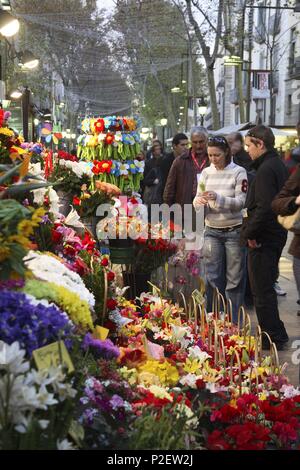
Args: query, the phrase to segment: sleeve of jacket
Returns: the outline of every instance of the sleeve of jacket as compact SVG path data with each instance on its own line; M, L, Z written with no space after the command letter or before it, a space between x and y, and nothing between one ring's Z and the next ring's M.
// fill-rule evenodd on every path
M143 182L144 186L149 186L153 185L155 180L158 176L158 173L157 168L152 168L147 174L144 178Z
M255 185L255 200L256 208L253 215L247 223L243 231L243 236L248 239L256 239L274 218L274 214L271 208L271 204L278 191L278 185L276 173L271 168L267 167L266 168L262 167L257 173L254 183Z
M168 175L163 195L163 202L169 205L169 206L175 203L177 180L178 160L174 161Z
M296 172L292 174L286 182L281 191L277 195L273 201L271 207L275 214L284 216L293 214L299 207L299 206L295 204L295 200L300 193L300 165Z

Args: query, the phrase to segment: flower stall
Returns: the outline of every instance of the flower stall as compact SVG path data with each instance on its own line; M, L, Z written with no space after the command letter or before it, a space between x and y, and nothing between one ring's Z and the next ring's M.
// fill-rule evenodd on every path
M194 252L183 258L180 252L174 254L172 235L165 236L166 227L146 225L139 216L139 202L137 194L124 204L108 172L101 180L103 166L98 163L120 158L126 161L134 157L134 148L125 149L123 145L134 145L118 139L136 131L136 121L122 118L106 119L84 120L85 135L93 138L94 145L83 142L78 154L81 162L61 154L59 171L64 172L60 184L66 177L77 178L75 187L83 209L85 201L92 199L94 189L109 196L116 196L111 209L115 224L105 218L97 228L102 238L113 228L119 237L132 224L140 226L134 241L134 266L141 271L163 265L172 253L174 266L182 264L198 281L198 288L186 295L181 290L180 303L166 298L164 291L169 282L166 276L162 286L154 285L136 298L126 295L126 287L120 285L109 256L101 254L91 233L83 228L75 209L66 217L60 214L54 184L36 176L54 172L56 163L49 154L39 157L31 146L22 148L7 128L0 129L0 423L0 449L72 449L115 450L119 449L184 450L275 450L300 449L300 389L289 384L286 365L280 365L275 345L270 340L270 353L262 354L262 338L264 334L258 327L254 335L250 317L241 307L237 324L233 324L230 304L216 291L213 312L205 311L203 282L199 283L199 260ZM99 168L100 180L97 187L82 188L82 170L80 162L85 169ZM125 209L126 221L122 219L121 208ZM105 168L114 168L110 163Z

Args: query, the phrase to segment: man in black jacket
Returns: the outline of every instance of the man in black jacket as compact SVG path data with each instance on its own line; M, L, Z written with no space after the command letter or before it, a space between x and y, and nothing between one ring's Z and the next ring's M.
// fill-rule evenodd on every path
M288 176L287 170L274 148L275 138L271 129L261 125L252 128L246 135L245 142L252 161L252 167L256 170L256 174L248 192L246 203L247 211L247 216L244 220L241 234L243 242L249 246L248 261L248 267L250 280L258 321L263 331L267 332L280 351L289 339L283 323L280 319L279 315L277 297L274 287L278 274L278 263L287 238L287 233L277 221L276 217L271 208L271 203L284 184ZM263 347L267 348L267 342L263 339Z

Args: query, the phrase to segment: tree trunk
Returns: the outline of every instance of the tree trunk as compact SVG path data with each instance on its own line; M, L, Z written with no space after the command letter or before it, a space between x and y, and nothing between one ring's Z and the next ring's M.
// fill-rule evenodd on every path
M213 65L211 65L206 68L209 91L211 108L212 119L213 125L213 129L217 129L220 128L220 118L217 103L216 91L214 73L214 69Z
M243 80L242 71L242 66L238 66L237 69L237 84L238 94L239 108L240 118L240 122L243 123L245 122L245 113L244 104L243 87L242 78Z

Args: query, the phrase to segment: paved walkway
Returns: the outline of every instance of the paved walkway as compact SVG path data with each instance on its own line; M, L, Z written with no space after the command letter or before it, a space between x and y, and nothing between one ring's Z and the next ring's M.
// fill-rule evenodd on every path
M297 291L293 274L292 263L292 257L287 253L292 237L290 233L280 261L280 271L279 284L288 294L284 297L278 297L280 314L281 319L284 321L290 340L288 344L289 348L286 350L278 352L281 364L287 363L286 375L289 377L291 383L295 385L299 385L299 364L294 364L293 358L300 360L300 317L297 316L297 310L300 310L300 306L296 302L298 298ZM256 322L255 310L248 310L254 325ZM294 343L297 339L299 342L298 346ZM299 351L298 355L295 352L297 347Z

